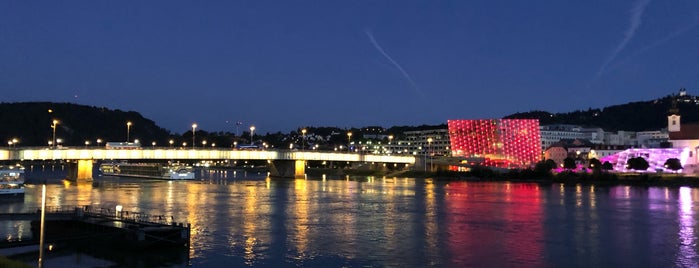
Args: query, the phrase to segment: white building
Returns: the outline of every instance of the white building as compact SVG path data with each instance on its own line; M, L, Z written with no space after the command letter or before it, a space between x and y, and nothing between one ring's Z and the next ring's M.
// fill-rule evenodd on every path
M586 134L582 132L583 128L579 126L573 125L558 124L556 125L544 125L539 127L540 131L541 142L541 146L542 152L552 145L562 140L568 139L572 140L579 139L586 139Z
M407 131L402 134L404 135L400 140L392 141L387 146L389 151L396 154L406 154L421 155L426 153L434 155L450 155L450 141L448 129L444 128L445 129L436 129L412 131Z

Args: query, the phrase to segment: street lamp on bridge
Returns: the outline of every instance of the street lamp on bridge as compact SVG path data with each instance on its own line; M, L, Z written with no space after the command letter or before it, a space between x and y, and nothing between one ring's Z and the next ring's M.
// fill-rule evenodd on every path
M250 140L252 146L253 144L253 135L255 128L255 126L251 126L250 129Z
M192 125L192 145L194 149L195 147L195 132L197 125L198 124L194 123Z
M347 134L348 138L348 154L351 150L351 140L352 132L348 132Z
M53 130L53 135L52 142L50 143L55 149L56 141L56 128L59 121L54 119L51 126Z
M127 127L127 137L126 142L128 143L130 140L130 128L132 124L133 123L129 121L126 123Z
M304 150L305 140L305 135L307 131L305 128L301 130L302 134L302 144L301 148L302 152Z

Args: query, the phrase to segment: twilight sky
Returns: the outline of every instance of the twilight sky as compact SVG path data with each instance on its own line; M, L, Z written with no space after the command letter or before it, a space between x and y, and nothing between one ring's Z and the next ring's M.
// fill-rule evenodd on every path
M244 128L255 124L258 133L286 131L305 126L328 126L347 127L440 124L449 119L498 118L512 113L534 110L563 112L658 98L687 87L689 94L699 95L699 0L570 1L546 0L537 1L461 0L448 1L378 0L335 1L19 1L0 1L0 102L46 101L75 103L138 112L177 134L189 130L193 121L206 131L235 131L235 121L242 121Z

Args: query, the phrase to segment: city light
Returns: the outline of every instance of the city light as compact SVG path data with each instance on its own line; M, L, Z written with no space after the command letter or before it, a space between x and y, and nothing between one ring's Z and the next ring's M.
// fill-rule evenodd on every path
M195 147L195 131L197 127L197 125L198 124L194 123L192 125L192 142L193 150Z
M129 121L129 122L126 123L127 127L127 137L126 142L128 143L130 140L130 129L132 124L133 123Z
M255 128L255 126L250 126L250 145L253 145L253 137L254 133L253 135Z

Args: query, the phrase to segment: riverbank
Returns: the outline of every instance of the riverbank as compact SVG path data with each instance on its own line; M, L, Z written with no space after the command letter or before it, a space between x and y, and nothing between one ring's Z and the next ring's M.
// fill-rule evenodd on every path
M468 172L448 171L443 170L432 172L413 170L389 171L367 170L337 169L306 169L308 176L334 175L341 176L408 177L413 178L431 178L444 181L477 181L500 182L522 182L578 184L606 186L627 185L631 186L692 187L699 187L699 177L679 174L615 173L605 172L581 173L566 171L557 173L536 171L527 169L521 170L509 170L505 172L499 172L486 168L479 168Z

